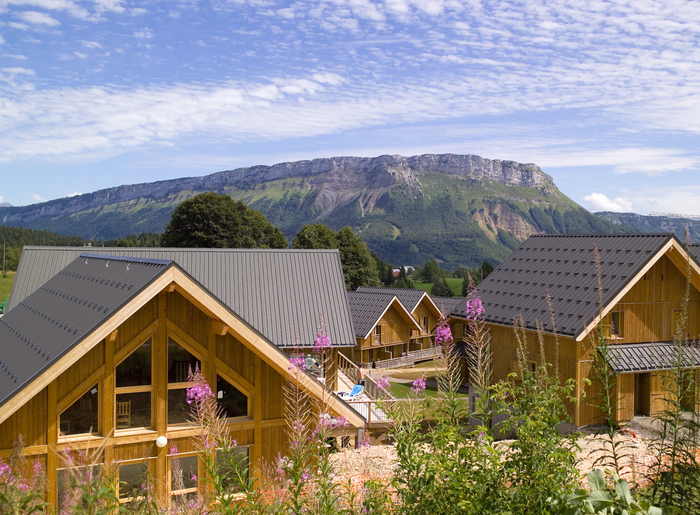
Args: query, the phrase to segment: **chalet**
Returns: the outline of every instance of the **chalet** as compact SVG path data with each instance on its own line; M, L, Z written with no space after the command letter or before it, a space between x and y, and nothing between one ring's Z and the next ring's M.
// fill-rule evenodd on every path
M274 344L289 353L300 352L310 354L321 316L323 316L333 348L330 370L326 371L328 386L335 390L337 383L335 364L338 350L355 348L356 342L346 297L344 279L338 250L147 248L120 248L99 248L99 254L148 259L162 259L174 261L230 309L247 321ZM52 247L26 246L23 250L7 308L11 309L86 250L82 247Z
M661 377L671 366L668 356L676 325L681 316L686 279L686 266L690 265L691 291L688 320L685 330L691 341L700 336L700 267L676 237L670 234L632 234L624 235L532 235L479 285L478 294L485 310L485 320L491 335L493 356L492 367L494 381L500 381L516 370L517 348L513 327L515 316L522 315L527 337L527 359L533 369L544 359L558 365L562 380L577 379L579 400L586 388L586 399L568 407L573 422L580 426L599 421L600 412L595 406L595 386L586 387L583 379L591 379L591 334L602 323L611 349L611 365L618 373L618 420L625 421L636 415L650 415L662 407ZM700 368L700 354L691 346L686 350L687 368ZM451 312L452 323L466 323L466 306L462 304ZM602 306L598 306L598 281L594 248L598 248L601 270ZM540 354L536 331L540 323L544 332L544 356ZM547 300L547 292L551 298L555 332Z
M367 287L362 286L357 289L358 292L383 294L390 293L396 296L421 327L421 331L418 335L414 335L410 337L406 351L410 352L429 349L433 346L435 329L442 313L437 305L426 291L417 289L399 288Z
M217 295L173 259L80 253L65 264L56 264L71 254L68 250L31 249L21 261L9 311L0 320L0 457L9 456L14 442L22 435L26 455L44 465L47 472L47 499L54 504L63 486L58 449L104 446L104 462L118 463L119 479L139 487L146 469L156 478L161 499L197 490L196 478L186 483L186 490L172 490L171 476L175 448L180 466L198 477L202 476L194 442L198 431L189 423L186 396L188 370L199 366L227 417L228 429L250 461L252 474L259 475L264 464L271 463L286 450L283 384L295 380L309 395L320 398L325 390L322 383L304 373L297 380L289 369L289 357L282 347L295 343L288 333L294 321L302 337L312 339L317 322L312 315L297 315L299 303L310 290L300 285L299 292L288 292L281 301L275 297L283 294L266 278L243 279L255 269L229 269L217 278L208 278ZM330 395L330 411L347 419L351 427L361 431L366 419L336 396ZM324 285L325 298L315 301L327 308L331 307L336 274L318 269L309 271ZM296 259L281 251L265 251L260 269L279 272L279 267L269 265ZM192 261L210 259L209 266L227 252L203 253L178 256L195 270ZM251 288L230 293L218 281L224 278ZM343 326L328 324L331 335L342 339ZM43 262L57 270L49 276L37 263ZM268 322L260 315L268 310L269 315L285 322ZM240 251L238 265L253 262ZM336 263L332 252L315 256ZM32 270L50 277L35 280L30 274ZM245 319L231 304L246 312L255 322ZM323 315L342 323L329 308ZM258 311L246 309L245 303L258 303ZM127 496L127 487L120 487L119 498ZM247 296L245 302L234 299L239 295Z
M353 321L357 345L354 351L354 361L359 363L361 367L370 368L381 365L392 367L392 360L399 360L407 354L411 338L418 338L429 337L429 334L423 332L420 325L394 293L358 291L347 291L348 302Z

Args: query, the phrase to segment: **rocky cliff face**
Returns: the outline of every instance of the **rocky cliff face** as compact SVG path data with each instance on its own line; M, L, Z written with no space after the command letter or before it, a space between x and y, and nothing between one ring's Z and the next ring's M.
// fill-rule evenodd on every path
M397 155L387 155L374 158L348 157L326 158L278 164L271 166L257 166L215 173L204 177L194 177L115 187L91 193L23 207L10 207L0 210L0 220L5 224L26 223L37 218L83 212L114 204L128 202L138 199L160 200L175 196L182 191L222 191L228 187L243 188L285 178L319 178L311 183L322 187L316 200L316 207L324 213L360 195L366 208L371 210L378 198L400 181L410 186L420 188L415 172L441 173L464 177L483 178L511 186L536 187L554 186L551 177L543 172L535 164L522 164L511 161L491 160L471 155L427 154L422 156L405 157Z

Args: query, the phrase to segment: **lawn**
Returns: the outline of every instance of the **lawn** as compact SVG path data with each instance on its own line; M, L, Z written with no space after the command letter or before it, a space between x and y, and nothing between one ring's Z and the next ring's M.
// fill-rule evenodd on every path
M394 397L398 399L402 399L409 398L411 394L410 395L411 383L400 383L392 383L389 389L389 393L391 393ZM431 398L436 398L438 391L436 387L432 386L427 386L425 390L424 395ZM468 398L468 394L459 392L458 395L465 398Z
M446 278L446 283L450 286L454 293L454 296L461 297L462 295L462 284L463 280L460 278ZM421 289L425 290L430 294L432 289L433 283L428 283L414 282L416 289Z
M7 277L2 277L2 274L0 272L0 303L1 303L8 298L11 290L12 285L14 280L15 274L14 272L8 272Z

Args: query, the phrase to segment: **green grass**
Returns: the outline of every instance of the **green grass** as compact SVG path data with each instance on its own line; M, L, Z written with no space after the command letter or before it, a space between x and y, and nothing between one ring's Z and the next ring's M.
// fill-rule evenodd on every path
M7 277L2 277L2 274L0 272L0 304L9 297L9 296L14 279L15 275L14 272L10 272Z
M410 390L412 385L409 383L392 383L389 389L389 393L391 393L395 398L399 399L403 399L411 397ZM438 391L436 387L427 386L424 395L431 398L436 398ZM468 394L459 392L458 395L463 397L468 398Z
M454 296L461 297L462 295L462 278L446 278L446 283L450 286L454 293ZM421 289L426 290L431 295L433 283L428 283L414 282L416 289Z

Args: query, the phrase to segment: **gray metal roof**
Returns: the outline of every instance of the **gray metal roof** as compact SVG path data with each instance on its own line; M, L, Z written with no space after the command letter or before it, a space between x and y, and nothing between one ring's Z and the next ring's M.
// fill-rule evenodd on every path
M427 292L419 289L399 288L373 287L359 286L356 291L370 293L389 293L396 296L406 308L409 312L413 312L422 300L427 294Z
M608 346L608 362L616 373L653 371L673 369L680 363L682 368L695 368L700 367L700 348L692 345L686 345L678 348L671 342L655 343L616 344Z
M461 307L465 305L466 299L462 297L450 297L434 296L430 295L432 299L441 311L446 315L448 315L454 311L457 311Z
M382 315L388 308L394 300L400 302L396 296L391 293L386 293L355 291L347 291L347 298L355 329L355 335L361 338L365 338L376 325Z
M596 245L600 254L603 306L607 305L669 240L678 238L671 234L592 234L588 235L533 235L524 242L479 285L477 294L483 303L486 321L497 324L512 325L514 319L519 313L523 316L525 328L537 329L536 320L541 323L546 331L552 331L550 315L546 297L547 291L551 297L556 327L558 334L576 337L599 314L596 263L593 249ZM465 317L466 304L452 310L452 316Z
M230 309L272 342L281 347L294 347L297 332L303 347L312 346L322 313L333 346L356 346L355 335L345 293L345 285L338 250L208 249L172 248L121 248L93 248L89 250L105 255L115 255L153 259L166 259L174 261ZM7 309L12 308L87 249L82 247L43 247L30 246L24 247Z
M695 258L695 260L700 262L700 244L693 244L689 245L689 251L691 255Z
M72 262L38 289L18 303L0 319L0 406L49 368L161 274L173 264L169 260L133 260L85 254Z

